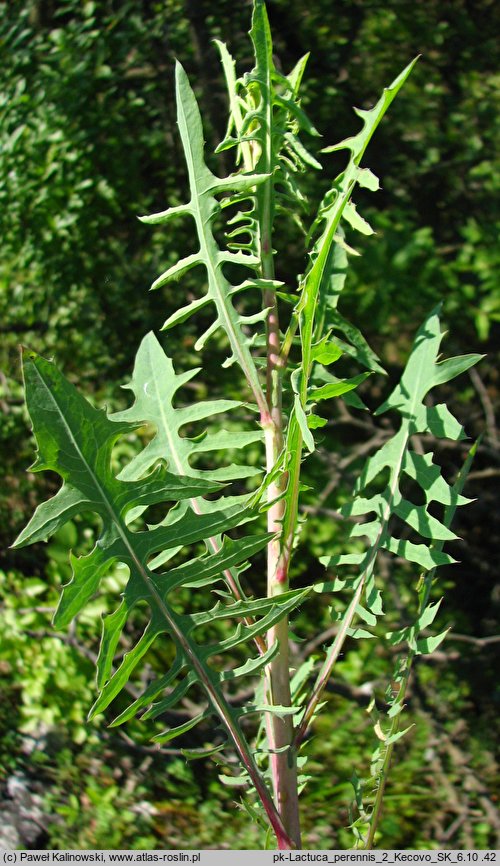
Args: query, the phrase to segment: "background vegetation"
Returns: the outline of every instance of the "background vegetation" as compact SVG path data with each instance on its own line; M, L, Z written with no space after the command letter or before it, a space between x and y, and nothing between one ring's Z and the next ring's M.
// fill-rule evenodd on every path
M95 606L68 635L53 632L49 622L60 582L68 580L67 547L82 550L92 542L93 526L76 521L50 544L13 552L7 549L35 505L49 494L51 482L24 471L32 461L32 444L22 402L18 343L51 357L98 402L117 408L127 404L117 385L129 378L138 341L174 304L171 285L152 297L145 290L179 250L190 252L189 222L179 221L166 231L141 225L135 217L185 200L184 168L176 132L173 98L173 59L184 62L204 106L207 140L212 147L223 138L226 97L213 37L228 40L233 56L249 60L250 3L200 0L101 0L11 0L0 4L0 232L1 429L0 562L0 813L15 813L19 844L58 848L257 847L264 841L235 806L235 792L220 787L213 766L189 764L174 750L152 748L140 724L120 733L84 720L91 702L93 661L102 606ZM498 6L489 0L380 4L358 0L268 0L277 53L286 72L305 51L313 51L306 74L307 109L328 145L354 132L353 104L366 108L416 53L424 55L370 148L370 166L382 180L383 192L367 198L362 210L377 231L353 262L342 312L360 326L390 372L397 375L421 318L441 299L448 331L446 353L488 352L487 359L446 398L471 437L484 434L466 493L478 501L458 516L455 556L462 563L442 573L437 594L447 594L440 617L454 629L441 649L417 667L409 707L417 727L399 745L382 826L384 848L498 847L494 747L500 695L495 674L495 629L500 595L497 584L500 461L497 428L500 295L495 280L498 262L498 174L494 145L498 131ZM370 645L357 644L345 656L325 713L309 746L311 779L305 797L305 834L308 847L348 847L351 771L366 772L374 742L364 707L382 685L386 658ZM362 452L385 431L343 408L325 429L325 447L310 464L308 481L316 494L304 496L304 557L295 581L306 583L318 568L314 550L319 536L341 545L344 528L335 520L333 491L349 489ZM181 368L196 364L189 322L163 343ZM285 227L287 255L278 267L284 280L301 271L294 225ZM213 352L205 357L205 384L215 396L219 386L218 357ZM440 453L451 478L463 454L451 446ZM313 641L322 615L311 607L301 615ZM365 384L365 401L375 401L385 383L374 378ZM396 596L405 601L405 576L387 572ZM316 201L322 194L321 182L312 180L307 193ZM335 155L323 158L331 177L339 169ZM119 572L107 581L110 594L120 588ZM18 820L25 809L31 834ZM298 657L311 647L296 647Z

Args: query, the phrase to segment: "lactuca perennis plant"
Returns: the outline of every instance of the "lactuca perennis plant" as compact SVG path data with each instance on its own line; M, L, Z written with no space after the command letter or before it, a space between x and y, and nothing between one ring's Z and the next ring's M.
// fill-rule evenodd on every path
M388 694L386 719L373 707L377 748L368 783L354 777L357 811L352 823L358 847L371 847L377 829L393 746L406 730L400 723L411 665L416 655L433 651L445 635L424 636L440 606L429 598L437 567L452 561L442 545L455 537L449 526L454 509L466 501L460 493L468 465L454 486L448 485L429 450L414 446L419 437L461 439L463 430L444 405L425 403L428 392L474 365L478 355L439 361L441 336L438 311L433 311L419 331L401 382L375 414L391 410L400 419L396 431L367 461L343 516L355 520L351 533L356 543L342 556L325 553L314 584L304 589L289 589L290 562L300 555L298 520L302 469L326 420L316 409L327 400L340 399L367 411L355 390L370 374L384 371L358 328L337 311L351 251L345 232L373 233L353 201L357 186L376 192L380 181L364 164L364 154L374 132L412 70L413 62L392 82L372 110L358 110L359 133L322 151L345 151L346 163L313 216L301 188L301 175L322 167L309 148L317 133L300 105L300 88L307 57L286 76L275 67L265 3L255 0L251 32L256 65L240 78L225 44L218 44L228 88L229 116L227 136L218 149L234 156L235 172L221 179L206 163L201 114L183 67L175 68L178 121L189 181L189 201L143 219L152 225L190 219L197 238L197 251L181 258L154 282L155 290L196 268L200 294L167 316L164 329L174 328L204 310L204 330L194 346L198 352L214 337L228 346L226 365L238 365L248 385L242 401L215 399L184 404L177 392L201 370L179 372L151 332L141 342L130 387L135 399L131 407L112 416L91 406L50 362L26 350L23 357L27 403L39 449L34 469L56 471L64 481L58 494L40 506L15 545L46 540L76 514L94 511L101 519L101 532L91 553L71 559L73 578L63 589L54 626L66 627L98 592L102 580L118 562L127 565L130 574L118 607L105 617L97 669L98 696L90 715L108 711L154 643L173 646L169 664L149 681L137 698L110 722L120 726L140 712L143 719L160 720L193 690L204 696L202 709L187 722L155 732L154 740L164 744L212 716L218 721L217 733L206 751L226 766L227 782L248 786L250 814L268 824L280 849L301 847L299 793L305 781L297 772L305 760L300 750L347 637L386 640L401 650ZM289 618L307 598L323 606L332 597L336 636L318 666L311 658L298 671L289 657ZM390 600L376 568L382 550L415 567L419 611L384 637L377 626ZM282 283L279 232L286 211L303 229L306 268L293 287ZM147 424L155 430L152 438L117 474L113 469L114 443ZM148 611L147 624L134 646L115 662L122 631L144 605ZM262 466L206 459L210 453L233 451L263 445ZM240 705L233 700L235 681L245 678L255 685L255 698ZM345 354L359 365L359 374L343 379L329 370ZM226 425L243 407L246 420L254 409L258 423L235 432ZM267 550L267 595L259 598L259 574L263 551ZM425 504L416 505L403 494L408 479L419 488ZM147 524L147 509L161 505L169 508L159 523ZM209 429L191 439L185 434L202 421ZM246 716L258 718L257 740L253 738ZM227 754L237 755L241 770L237 778ZM259 487L245 492L245 482L257 475ZM188 593L195 610L178 601ZM224 242L218 227L227 214Z

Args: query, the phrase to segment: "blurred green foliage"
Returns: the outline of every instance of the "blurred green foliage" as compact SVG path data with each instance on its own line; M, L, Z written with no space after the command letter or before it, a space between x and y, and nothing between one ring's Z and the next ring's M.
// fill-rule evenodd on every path
M141 225L135 217L185 200L185 176L173 117L173 59L177 55L187 67L204 105L207 141L212 148L225 134L226 95L212 37L228 39L233 55L248 60L249 3L167 0L162 2L53 0L0 1L0 334L0 463L4 480L0 504L0 632L0 765L3 778L21 769L43 793L47 816L46 845L54 848L257 847L265 843L206 764L188 765L180 755L152 752L140 725L129 727L126 740L84 717L92 701L93 658L102 607L96 606L67 637L53 632L49 623L60 583L68 579L67 548L83 549L93 539L93 527L77 523L48 546L12 552L6 550L26 518L56 483L24 472L32 459L17 358L19 342L51 356L101 404L124 406L117 384L128 378L139 339L175 307L178 287L162 289L161 297L146 293L154 277L194 244L184 221L169 226L168 249L163 232ZM455 352L489 351L481 376L447 397L471 436L486 431L468 493L482 498L461 521L456 556L463 564L443 574L435 598L446 588L446 609L440 616L478 643L450 639L442 656L418 666L409 707L416 728L399 746L381 829L385 848L484 847L495 844L494 730L500 696L495 678L495 644L481 641L494 632L499 599L492 566L498 543L498 441L494 419L499 387L496 345L500 328L500 294L498 290L498 85L498 6L490 0L375 4L352 0L270 0L268 7L277 51L286 72L305 51L312 51L306 74L305 105L328 145L353 132L352 105L370 106L384 85L418 52L422 58L370 149L370 165L381 179L384 191L362 209L378 233L352 262L343 312L360 326L391 372L400 366L419 320L441 299ZM365 697L373 691L383 700L385 651L368 643L346 652L328 707L309 745L311 781L305 796L305 834L309 847L348 847L351 771L365 772L373 744ZM293 579L306 583L316 571L319 540L342 546L344 531L332 511L347 492L358 464L348 455L373 435L362 420L332 416L325 430L325 449L310 462L308 482L321 499L319 512L313 495L304 495L303 562ZM228 384L227 396L238 396L241 385L232 374L220 374L216 349L204 358L204 387L213 397ZM190 324L168 335L168 352L187 366L197 364ZM278 264L279 276L293 289L294 275L303 269L291 225L286 258ZM310 608L300 616L312 634L329 624L328 614ZM383 382L375 379L364 386L366 403L378 399ZM441 456L451 475L461 456L445 450ZM308 194L317 202L325 182L311 179ZM405 602L411 594L400 579L393 591ZM120 572L109 578L109 593L120 591ZM342 156L329 157L333 177ZM191 276L181 286L189 294Z

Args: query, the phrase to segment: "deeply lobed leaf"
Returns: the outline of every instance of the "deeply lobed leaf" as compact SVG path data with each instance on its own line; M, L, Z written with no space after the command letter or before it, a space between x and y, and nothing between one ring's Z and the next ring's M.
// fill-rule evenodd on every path
M259 469L243 464L228 466L210 470L198 469L193 463L197 456L216 450L239 449L262 439L261 431L237 432L224 430L191 438L181 434L182 430L198 422L208 420L223 413L228 413L242 405L240 401L228 400L200 401L184 407L175 407L177 392L198 373L199 368L180 374L176 374L171 359L166 355L154 333L149 333L142 341L137 353L132 381L125 387L133 392L135 399L133 406L112 416L114 421L125 421L136 425L145 419L156 428L155 435L148 444L125 468L120 477L127 479L140 478L150 471L159 460L164 460L174 473L184 476L224 481L252 476L259 473Z
M160 501L179 502L219 490L221 485L203 478L171 474L162 464L146 476L132 479L116 478L111 469L111 451L118 437L135 429L139 423L113 419L90 405L51 363L32 353L25 353L24 366L27 404L38 446L37 470L50 469L62 475L63 486L53 499L41 505L14 545L19 546L47 538L76 513L92 511L100 515L103 527L94 548L86 557L72 557L73 578L64 589L54 622L59 626L67 625L86 605L115 561L127 564L130 574L120 606L105 619L98 668L100 694L91 714L103 711L120 693L143 657L159 636L166 633L177 651L171 670L149 685L128 711L121 713L120 722L149 705L165 691L164 706L172 706L196 682L205 690L208 700L207 709L192 724L209 714L216 712L249 772L256 771L239 729L238 716L250 709L232 710L224 696L221 686L226 680L260 671L275 650L271 646L265 658L250 659L238 670L214 670L209 661L261 634L299 604L305 592L288 593L279 599L241 600L228 605L220 601L207 613L178 614L168 598L172 591L193 581L214 586L223 579L224 569L238 567L267 545L270 535L247 536L234 541L226 537L218 550L187 561L183 566L162 573L152 571L148 563L155 554L200 542L210 536L217 536L256 517L256 512L241 505L214 504L206 513L196 513L184 506L173 525L167 522L143 531L131 531L126 515ZM133 609L145 601L150 609L151 617L139 641L124 656L116 671L112 672L114 656L122 631ZM220 618L249 621L247 626L240 621L231 637L213 644L199 645L195 635L199 626ZM204 414L199 407L192 410L197 417ZM181 730L164 733L169 739Z
M196 344L196 349L201 349L207 340L220 328L226 333L232 353L226 363L238 362L246 377L260 410L265 412L265 401L257 372L250 351L252 340L245 332L246 325L265 320L268 311L259 311L249 317L239 314L232 303L234 294L256 284L249 280L235 286L230 283L225 274L227 264L242 265L254 271L259 268L260 260L252 249L221 250L212 229L215 217L221 210L220 196L236 195L251 199L255 190L267 177L262 174L240 174L218 179L205 164L203 128L197 102L184 70L178 62L176 68L176 94L179 129L188 171L191 198L188 204L142 218L143 222L156 223L167 222L180 215L188 215L194 220L199 244L198 252L181 259L156 280L152 288L158 288L170 280L179 278L190 269L200 265L205 268L207 279L207 291L205 295L177 311L166 321L164 327L169 328L183 321L211 302L215 307L215 319Z
M439 349L442 338L437 308L429 316L417 333L414 345L400 382L375 414L394 409L400 417L399 429L366 463L356 482L354 500L341 508L343 516L366 519L353 525L351 537L365 536L370 542L366 553L347 554L322 558L324 564L330 566L357 566L358 580L366 584L367 589L372 586L377 552L382 549L418 565L426 571L454 561L450 555L442 551L442 543L457 538L444 521L429 513L435 504L443 507L466 504L469 500L455 493L433 461L432 451L422 454L410 447L414 434L427 434L458 440L464 437L463 428L443 406L426 407L424 400L430 389L468 369L480 360L480 355L469 355L447 361L439 361ZM401 490L405 476L419 486L426 504L418 505L406 498ZM383 491L362 495L382 477L385 472L387 478ZM401 527L400 534L396 534L396 526Z

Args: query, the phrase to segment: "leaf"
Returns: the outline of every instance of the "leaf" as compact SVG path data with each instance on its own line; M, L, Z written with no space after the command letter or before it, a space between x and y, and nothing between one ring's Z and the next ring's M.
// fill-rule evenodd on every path
M366 368L371 371L380 373L386 376L386 371L382 368L378 357L371 348L359 330L335 310L329 312L327 320L327 326L331 327L335 331L340 331L348 342L347 343L336 337L339 347L346 353L355 359L361 366Z
M386 375L377 356L370 347L358 328L351 323L337 311L337 307L340 296L345 284L348 266L348 258L345 246L343 229L339 226L330 253L328 267L325 272L319 293L318 302L315 312L315 337L320 347L327 338L321 335L334 333L336 347L352 357L364 368ZM328 363L317 355L316 347L313 347L313 360L323 364ZM317 366L312 376L318 376ZM338 338L338 333L342 334L343 339Z
M310 430L321 428L327 425L328 421L324 418L315 414L311 414L307 416L307 425Z
M411 437L417 432L436 432L430 425L427 411L423 401L431 387L440 381L439 370L461 372L480 356L468 356L464 364L455 362L447 368L446 362L438 362L441 338L437 311L433 311L417 333L414 345L400 383L375 414L392 409L400 414L400 429L367 461L356 483L354 500L342 508L343 515L370 518L368 522L355 524L350 536L367 535L374 544L359 563L360 573L369 576L373 571L376 550L384 548L394 554L416 563L426 570L452 562L452 558L429 542L452 540L455 536L445 524L429 513L429 507L435 502L445 505L453 499L451 489L432 460L432 453L422 455L410 450ZM420 486L426 505L416 505L403 497L400 491L401 480L406 474ZM389 530L389 521L396 518L424 539L421 544L397 536L394 529ZM364 497L361 493L385 471L389 476L383 493ZM462 435L461 426L451 429L451 423L443 423L442 435L453 433L456 439ZM467 501L462 497L457 503L463 504Z
M356 614L369 625L376 626L377 622L377 617L370 611L365 608L359 604L356 608Z
M370 235L374 233L373 229L370 225L358 212L354 204L349 202L344 206L343 216L346 221L355 229L365 235ZM358 175L358 183L359 181L359 173Z
M295 394L294 401L294 405L295 415L297 419L304 443L311 454L315 449L315 445L314 438L310 430L308 423L308 419L301 405L299 396Z
M300 370L295 370L291 376L291 381L292 387L295 393L294 400L294 408L296 417L301 431L302 437L306 446L310 452L313 452L315 448L314 438L308 426L307 418L300 401L299 392L299 386Z
M415 626L418 630L422 630L426 628L432 624L438 611L441 604L442 598L440 600L434 603L427 606L419 616L417 622L416 620Z
M314 584L313 588L315 592L321 593L342 591L346 586L347 581L337 578L332 581L323 581ZM327 567L330 563L330 557L323 557L319 560Z
M402 730L396 732L388 737L385 741L385 745L388 746L393 744L399 740L407 734L414 726L413 723L406 728Z
M141 418L148 418L157 430L148 445L123 470L120 477L126 480L139 478L150 471L160 460L164 460L174 472L191 477L223 481L250 477L260 474L259 468L241 464L233 464L210 470L197 469L193 464L198 456L216 450L237 449L261 440L263 434L259 431L237 433L223 430L193 438L181 435L181 431L196 423L209 420L221 413L229 413L240 406L241 402L230 400L200 401L187 406L174 407L178 391L200 371L195 369L181 374L176 374L171 360L164 352L153 333L149 333L142 341L136 357L132 381L125 387L133 392L136 401L129 409L113 414L112 419L139 423ZM240 597L238 569L227 567L226 578L235 597ZM191 507L198 512L208 506L199 500L191 500ZM217 538L208 538L208 544L215 553L220 548ZM149 567L156 568L165 561L161 554Z
M328 365L337 361L342 355L342 350L338 344L333 342L329 342L326 336L323 341L313 350L313 359L321 364Z
M127 564L130 573L120 606L105 619L98 665L100 694L92 710L92 716L106 708L122 691L127 681L159 634L168 636L175 646L175 656L169 671L148 685L134 703L131 712L122 712L115 723L120 723L138 709L150 706L157 697L170 707L195 684L199 684L206 694L207 706L195 718L154 738L163 743L188 730L208 716L216 714L262 798L271 821L277 822L276 813L239 725L239 715L255 711L251 705L235 710L228 704L221 687L225 678L236 676L236 670L225 671L219 660L229 649L246 644L299 605L307 591L289 592L278 598L234 602L228 605L220 602L207 613L179 614L170 602L169 594L194 576L218 582L226 565L241 565L248 555L266 547L269 534L230 541L225 539L220 550L187 561L183 566L156 574L147 565L153 555L166 549L189 545L243 524L257 515L245 507L212 504L207 513L196 514L188 507L183 509L174 524L161 524L144 531L130 531L126 514L146 504L176 500L216 491L220 486L204 479L173 475L161 464L153 473L130 481L115 477L111 469L112 448L119 437L136 429L138 422L110 419L105 412L90 405L51 363L31 352L24 352L24 370L27 403L38 447L37 470L49 469L60 474L64 483L56 498L62 505L57 510L43 503L14 546L24 545L44 534L45 538L70 519L67 515L89 510L99 515L103 526L93 551L79 559L72 557L73 579L65 588L55 620L60 624L69 622L98 590L100 581L115 562ZM113 674L113 658L123 629L132 610L144 601L150 609L150 618L139 641L127 651ZM198 643L194 634L200 623L220 618L248 620L248 626L240 621L231 637L205 646ZM275 649L271 648L264 658L247 659L237 675L253 674L264 666ZM209 664L213 656L217 657L217 670Z
M388 108L406 80L417 60L409 64L384 92L372 110L356 110L363 123L363 127L357 135L323 151L346 149L350 151L347 167L337 178L325 197L308 236L316 237L306 271L300 282L300 298L294 311L293 320L294 327L298 323L302 351L299 399L294 398L294 407L286 437L286 459L289 482L284 500L283 535L289 548L293 546L296 528L297 508L295 498L300 472L303 440L311 451L311 440L304 438L304 418L310 398L310 383L314 361L314 348L324 337L327 305L336 309L337 299L344 285L345 273L335 273L335 284L331 285L334 270L335 256L345 255L345 250L338 242L340 223L347 206L351 221L359 216L353 208L352 199L353 190L359 181L367 188L375 188L374 176L370 174L360 174L360 164L372 136ZM358 346L353 345L353 354L360 354L359 344L366 351L353 328L351 332L357 339Z
M157 288L172 279L177 278L195 266L203 265L207 273L208 286L206 295L182 308L170 317L164 325L168 328L183 321L209 302L214 304L216 317L205 334L198 342L199 347L221 327L226 334L231 348L230 361L237 361L245 375L260 409L265 410L265 400L255 366L250 351L251 339L243 331L247 319L238 313L233 305L232 296L243 288L252 285L251 280L239 286L232 286L224 274L225 265L232 263L245 266L254 271L260 264L255 251L238 251L221 250L214 235L213 225L215 217L222 207L217 197L223 193L252 198L256 186L267 180L264 174L241 174L219 179L207 167L204 157L204 139L201 118L197 103L184 69L176 63L176 78L177 119L187 167L191 197L189 203L154 215L140 218L145 222L154 224L168 221L179 216L190 215L194 221L199 244L199 251L181 260L162 274L153 284L153 288ZM259 310L258 318L262 319L266 315Z
M388 398L377 410L375 414L379 415L391 409L395 409L402 415L413 418L413 432L435 432L435 435L448 436L454 439L459 438L450 422L455 420L445 407L433 407L434 413L422 404L423 399L432 388L454 378L477 363L484 356L480 355L468 355L438 363L439 350L442 339L439 323L439 309L437 306L431 313L417 334L410 358L400 382ZM432 422L437 415L442 423L442 432L437 428L436 421ZM433 424L434 430L429 429Z
M219 774L218 777L222 784L228 787L244 787L248 786L248 778L246 775L240 776L230 776L223 774Z
M416 653L431 652L444 638L446 632L435 637L418 638L419 631L432 623L439 607L439 602L428 605L428 597L436 567L455 561L441 549L444 541L455 537L449 528L455 507L468 502L461 494L463 479L452 487L446 482L438 466L433 463L432 453L421 454L411 449L412 436L417 432L434 432L428 424L429 415L423 401L432 385L442 380L439 365L449 374L467 369L471 361L470 355L463 364L455 362L447 367L445 362L438 361L441 338L437 311L433 311L418 332L400 383L379 411L391 408L400 415L399 429L367 460L357 480L352 501L341 507L344 517L355 517L357 521L351 529L351 538L367 536L367 551L320 557L323 564L341 571L334 579L315 586L316 591L338 591L347 586L353 590L353 596L343 616L339 615L341 623L335 640L328 650L325 661L316 681L314 696L306 712L312 712L339 654L343 634L352 634L352 623L356 614L370 624L383 613L381 591L375 587L375 572L379 551L384 550L418 565L428 576L423 578L426 591L416 623L401 630L388 633L387 638L393 646L406 640L411 651ZM406 474L419 487L426 504L417 506L402 496L400 485ZM444 520L437 520L428 510L435 502L445 507ZM410 531L423 539L418 543L396 534L398 523L402 523L405 534ZM453 430L448 418L441 435L454 433L456 440L463 435L459 424ZM378 484L382 492L370 493L369 486ZM302 722L297 736L299 741L304 729ZM359 636L372 636L358 628ZM344 580L342 570L347 567L349 572ZM365 607L362 603L363 592L366 596Z
M302 281L300 301L297 306L303 352L303 366L308 379L311 363L312 338L315 331L315 311L324 286L328 283L331 267L331 255L341 218L345 213L346 207L350 218L356 220L357 215L350 200L354 188L360 177L359 167L366 148L374 132L391 103L408 77L416 61L412 61L384 92L375 107L369 111L361 110L355 111L363 121L363 128L357 135L334 146L324 148L323 153L346 148L350 151L348 166L336 180L332 189L326 196L317 220L323 227L311 256L311 263ZM367 175L360 175L366 181ZM316 340L321 335L316 334Z
M245 170L266 174L269 179L257 188L254 205L245 215L255 221L256 233L251 241L259 247L265 237L273 230L275 209L294 216L301 223L296 211L304 207L305 198L296 181L296 176L307 167L321 170L321 165L304 145L299 136L301 130L314 137L318 134L300 104L299 91L308 55L302 58L287 77L278 72L274 63L272 38L265 4L260 0L255 0L250 35L254 47L255 67L240 78L236 79L234 63L225 46L219 45L229 97L230 120L225 140L220 147L237 147L237 163L242 162ZM267 253L261 249L260 254L264 259Z
M416 654L429 654L435 651L443 641L450 630L449 628L438 635L420 638L416 643Z
M380 189L380 185L378 177L368 168L358 170L357 180L360 187L368 189L371 191L377 191Z
M348 628L346 633L350 636L355 639L372 639L376 636L365 629L358 627L353 628Z
M203 479L213 475L213 471L198 469L193 464L195 456L214 450L236 449L261 440L263 435L259 430L242 434L221 430L215 434L205 435L197 440L181 435L181 431L198 422L209 420L221 413L228 413L241 406L241 402L230 400L202 401L178 408L174 406L178 391L200 371L196 369L176 375L172 361L165 353L155 335L151 332L144 337L137 352L132 380L125 387L133 392L135 399L133 406L111 416L114 421L125 421L137 424L146 417L156 429L155 435L145 448L129 463L119 476L126 480L139 478L152 469L160 460L164 460L172 471L178 474ZM259 473L259 470L245 465L231 465L219 473L219 480L242 478Z
M348 392L358 387L371 373L363 373L349 379L341 380L316 388L310 391L310 399L315 402L339 396Z

